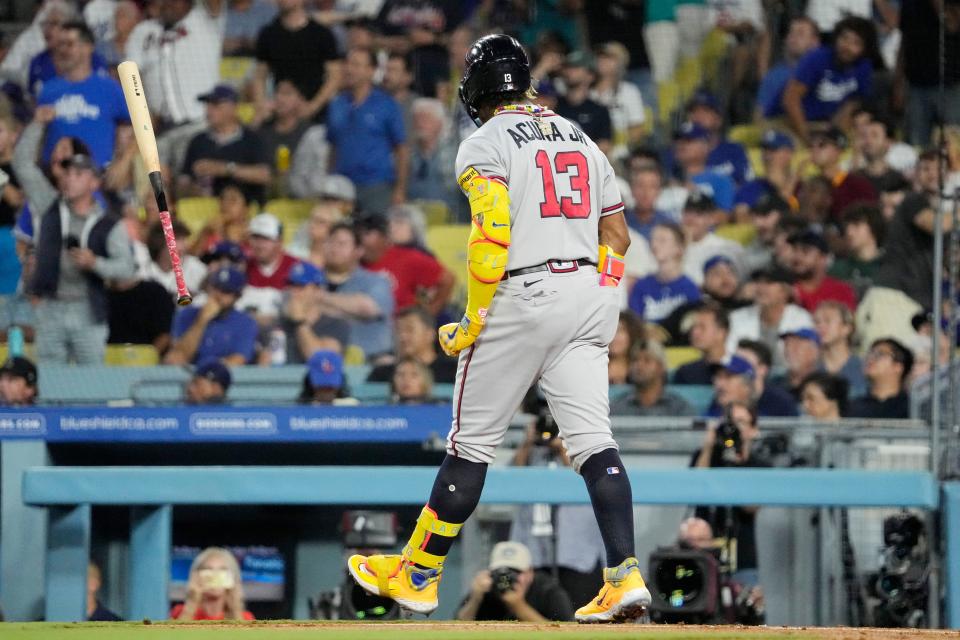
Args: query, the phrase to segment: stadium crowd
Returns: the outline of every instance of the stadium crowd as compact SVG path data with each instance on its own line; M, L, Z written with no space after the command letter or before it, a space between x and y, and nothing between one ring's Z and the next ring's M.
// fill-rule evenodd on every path
M960 172L960 0L608 0L364 0L40 0L31 24L0 44L0 332L25 337L38 364L101 364L108 344L147 344L156 362L195 367L184 397L190 403L226 402L233 367L304 364L303 403L350 402L343 366L370 364L369 381L390 382L395 402L433 402L433 384L453 382L457 362L437 352L434 328L459 315L462 261L448 245L467 236L434 232L465 228L469 216L452 171L458 144L475 129L456 94L465 52L478 35L499 30L516 35L530 51L538 101L578 124L606 153L619 176L631 238L619 331L610 346L609 380L621 394L610 403L613 415L684 416L700 413L671 390L679 385L713 385L708 417L739 406L747 434L760 416L907 418L911 384L930 373L934 335L944 362L957 339L931 323L934 283L947 280L933 258L936 207L952 214ZM152 110L187 284L196 295L192 306L177 310L173 272L114 68L125 58L138 62ZM0 371L0 399L9 406L36 402L37 369L10 338L10 358ZM488 577L479 577L464 609L476 616ZM945 35L944 100L938 68L941 10ZM695 465L711 466L711 430Z
M805 408L801 392L810 374L841 376L848 386L843 415L906 417L908 384L929 370L931 289L941 270L932 264L933 209L941 182L950 193L960 179L959 101L960 2L806 2L527 2L408 0L360 3L299 0L42 1L32 23L0 49L0 167L4 184L0 212L0 328L24 335L38 363L101 364L107 343L152 345L159 362L182 365L264 366L307 363L320 351L328 368L363 363L375 366L370 380L399 382L408 373L419 396L435 382L452 383L456 367L430 344L431 330L457 310L461 266L448 259L450 236L429 242L431 228L468 222L452 173L457 146L473 129L456 96L463 55L475 35L496 29L515 33L529 47L539 101L576 122L602 147L619 173L633 240L624 292L624 331L611 347L611 382L633 385L636 392L614 403L615 414L690 413L664 384L714 384L717 370L748 378L752 396L778 395L761 403L761 414L794 415ZM197 295L192 307L176 310L176 284L114 69L123 58L138 61L155 118L187 284ZM932 67L941 4L946 34L945 112L938 111ZM747 340L765 347L754 366L730 369L729 358ZM687 345L700 351L700 359L680 365L666 354ZM24 380L24 364L10 363L6 376ZM888 350L875 341L894 336ZM903 385L876 381L894 375Z

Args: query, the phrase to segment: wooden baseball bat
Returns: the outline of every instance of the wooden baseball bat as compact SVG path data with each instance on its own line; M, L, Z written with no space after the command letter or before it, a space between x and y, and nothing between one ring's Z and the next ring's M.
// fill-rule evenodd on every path
M124 61L118 67L118 72L136 140L158 205L160 219L176 282L179 305L188 305L193 300L185 284L181 262L164 191L157 144L138 66L134 61Z

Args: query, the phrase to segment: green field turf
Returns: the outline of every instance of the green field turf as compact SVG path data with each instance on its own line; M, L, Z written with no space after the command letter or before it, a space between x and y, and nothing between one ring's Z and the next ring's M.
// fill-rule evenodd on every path
M531 625L504 623L421 623L411 622L360 624L351 622L331 623L260 623L239 624L210 623L188 624L96 623L74 624L52 623L14 623L0 624L0 640L38 640L50 638L62 638L72 640L231 640L235 638L244 640L367 640L374 638L408 640L539 640L546 637L582 640L607 640L625 638L648 640L731 640L743 638L758 640L793 638L821 638L834 640L851 633L858 634L856 630L821 629L745 628L740 627L686 628L679 626L616 625L584 626L573 624L553 624Z

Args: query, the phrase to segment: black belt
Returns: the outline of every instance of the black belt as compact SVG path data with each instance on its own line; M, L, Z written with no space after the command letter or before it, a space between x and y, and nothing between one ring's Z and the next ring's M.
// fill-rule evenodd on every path
M541 264L509 271L503 276L502 280L539 272L548 271L555 273L568 273L578 271L579 268L589 266L596 267L596 263L587 259L569 260L559 260L553 259Z

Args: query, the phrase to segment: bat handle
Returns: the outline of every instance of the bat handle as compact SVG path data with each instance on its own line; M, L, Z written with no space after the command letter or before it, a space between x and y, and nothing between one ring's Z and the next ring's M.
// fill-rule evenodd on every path
M178 294L177 304L182 306L190 304L193 299L187 288L185 282L181 263L171 219L170 213L163 208L159 214L162 227L175 278ZM162 191L158 197L158 201L162 196Z

